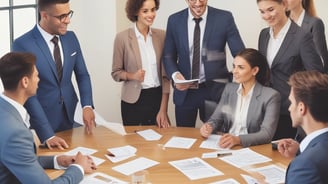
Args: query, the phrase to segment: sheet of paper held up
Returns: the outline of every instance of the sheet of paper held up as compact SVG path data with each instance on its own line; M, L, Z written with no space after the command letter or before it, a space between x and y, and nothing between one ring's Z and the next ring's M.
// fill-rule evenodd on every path
M183 159L184 160L170 161L169 164L170 164L181 172L185 175L191 180L201 179L202 178L206 178L210 177L223 175L223 173L210 165L201 159L197 157L193 157L195 158Z
M84 155L89 155L93 160L96 166L97 166L103 163L106 160L96 157L95 157L91 155L98 151L98 150L93 149L84 147L77 147L65 153L65 155L69 155L73 156L77 154L79 152L80 152Z
M234 179L230 178L228 179L226 179L224 180L211 183L209 184L241 184Z
M120 123L109 122L107 121L99 114L94 110L95 116L95 120L97 125L99 125L103 126L116 133L122 135L126 135L126 132L123 125ZM82 125L84 125L82 115L82 108L80 103L78 101L76 108L74 117L74 121Z
M124 182L124 181L118 179L103 173L97 172L90 175L85 176L83 180L79 183L82 184L128 184L128 182Z
M238 168L251 165L256 164L267 162L273 160L252 150L248 148L244 148L242 149L233 151L232 154L232 155L221 157L219 158L222 160Z
M135 156L135 154L137 150L135 147L129 145L125 146L112 148L107 149L108 153L108 154L105 155L108 159L114 163L116 163L129 158Z
M286 171L283 169L275 165L268 165L263 167L251 169L251 171L257 172L265 177L265 181L268 183L285 183L285 179Z
M162 136L162 135L151 129L149 129L145 130L137 131L136 133L141 136L145 139L149 141L160 140Z
M200 82L199 81L199 79L195 79L185 80L176 79L175 77L174 82L177 84L192 84Z
M114 170L128 176L136 172L141 171L154 166L158 164L159 164L159 162L142 157L138 158L129 162L116 166L112 168Z
M189 149L196 141L197 140L192 138L178 137L175 136L173 137L167 142L166 143L164 146L165 147L178 148Z
M212 149L219 150L230 150L226 148L221 148L218 144L220 140L221 136L222 135L211 134L206 140L202 141L201 146L200 144L200 148Z

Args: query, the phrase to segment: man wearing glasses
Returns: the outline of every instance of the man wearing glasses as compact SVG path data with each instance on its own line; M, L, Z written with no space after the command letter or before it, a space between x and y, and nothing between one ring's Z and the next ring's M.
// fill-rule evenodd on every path
M39 87L35 96L30 97L25 106L30 116L31 127L35 129L41 141L50 149L57 147L60 149L68 148L66 141L61 138L54 135L55 132L66 130L78 126L74 119L74 113L78 99L71 80L72 74L74 73L78 85L81 103L83 107L83 119L87 132L90 133L95 125L95 116L93 110L93 104L91 82L77 37L72 31L67 31L67 27L74 12L70 9L69 0L38 0L39 19L39 23L30 31L15 40L13 44L13 50L29 52L33 53L37 59L36 66L39 72L39 79L40 77Z
M204 123L208 117L205 117L205 107L204 102L207 100L218 102L226 82L230 82L230 75L226 66L226 61L225 48L227 43L233 56L243 49L244 45L232 15L230 12L207 6L207 0L185 0L189 7L170 16L168 20L165 44L163 54L164 64L167 75L171 77L174 84L174 97L176 121L177 126L194 127L198 111L200 118ZM185 79L199 79L197 85L186 83L180 83L177 81Z

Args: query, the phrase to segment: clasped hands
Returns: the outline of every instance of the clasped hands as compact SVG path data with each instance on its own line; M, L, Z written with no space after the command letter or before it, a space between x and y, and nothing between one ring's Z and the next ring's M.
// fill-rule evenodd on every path
M80 152L78 152L75 156L61 155L60 154L57 158L57 162L60 166L64 167L68 167L72 164L77 164L82 167L85 173L87 174L91 173L95 170L97 169L95 164L90 156L84 155Z

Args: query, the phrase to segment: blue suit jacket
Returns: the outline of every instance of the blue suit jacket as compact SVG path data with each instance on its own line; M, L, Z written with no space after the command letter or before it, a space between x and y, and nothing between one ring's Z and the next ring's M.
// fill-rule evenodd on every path
M280 94L275 90L271 88L265 87L258 83L256 83L254 87L253 94L249 105L246 122L248 134L242 135L239 136L241 141L242 146L246 147L249 146L269 143L273 137L278 123L280 108ZM222 97L219 104L214 112L208 121L212 124L213 128L213 133L217 133L217 131L224 132L228 133L234 122L234 113L236 109L237 101L238 97L237 92L239 84L233 83L228 83L225 88L222 94Z
M290 27L275 57L271 66L271 84L273 88L280 92L282 100L281 107L281 114L289 115L288 108L290 103L288 98L290 91L290 87L287 82L290 76L294 73L298 71L307 70L316 70L322 72L324 71L322 62L317 52L316 52L312 37L310 33L307 33L296 24L297 23L292 22ZM263 55L267 56L267 52L268 44L270 37L270 28L266 28L261 31L259 38L259 50Z
M304 151L295 158L290 164L287 170L286 179L286 184L306 183L307 184L328 184L328 177L327 173L328 167L328 161L327 157L328 149L328 132L327 132L315 138L311 141Z
M202 61L204 65L206 82L215 79L227 78L230 76L226 66L225 49L227 42L229 46L232 54L234 57L240 50L244 49L244 45L234 21L232 14L230 12L213 8L208 5L208 12L202 46L201 47L201 53ZM167 75L167 76L171 78L174 72L178 71L187 79L191 79L191 70L190 53L188 37L188 8L169 16L168 23L167 25L165 44L163 54L163 61ZM174 90L174 103L180 105L183 103L188 90L184 91Z
M26 103L25 106L32 119L30 119L32 128L35 129L39 137L42 142L54 135L54 131L57 131L58 127L60 126L59 117L63 117L65 112L62 109L62 103L64 103L66 112L68 116L70 123L74 124L74 115L75 109L78 99L71 80L73 71L79 88L80 98L82 106L88 105L93 106L92 93L90 78L86 67L80 46L77 38L73 32L69 31L64 35L60 36L64 57L63 74L61 82L59 82L54 60L47 44L36 26L32 30L28 32L14 41L13 46L13 51L23 51L33 53L37 59L36 66L38 70L40 81L36 96L31 97Z
M62 176L52 181L50 179L44 171L44 168L54 168L53 159L55 159L51 156L36 157L32 132L26 127L18 111L9 103L0 97L0 184L8 184L25 183L29 184L36 183L44 184L53 183L79 183L83 178L81 171L77 167L73 166L69 167Z

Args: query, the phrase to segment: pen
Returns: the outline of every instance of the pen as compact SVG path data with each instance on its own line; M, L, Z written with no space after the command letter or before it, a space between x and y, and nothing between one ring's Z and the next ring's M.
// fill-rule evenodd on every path
M228 156L233 154L231 153L218 153L217 155L218 157L223 156Z
M108 152L107 155L111 157L115 157L115 155L110 152Z

